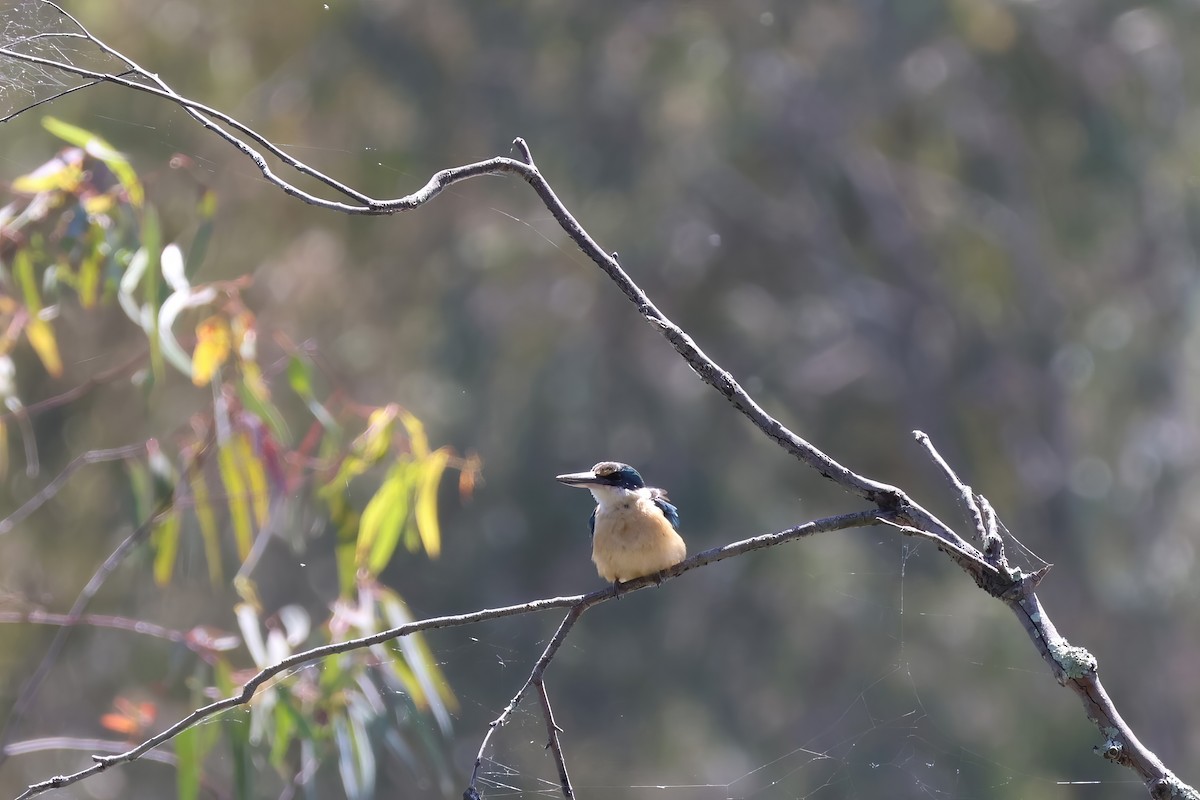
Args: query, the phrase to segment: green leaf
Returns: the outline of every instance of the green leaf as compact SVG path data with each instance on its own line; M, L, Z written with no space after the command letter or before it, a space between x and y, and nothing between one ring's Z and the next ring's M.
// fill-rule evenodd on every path
M364 567L372 577L380 574L390 561L399 542L401 533L409 514L413 470L411 462L403 458L392 466L377 492L368 503L361 518L356 553L356 561L360 569Z
M357 569L355 541L351 538L339 541L335 548L335 558L337 570L339 594L344 598L353 597L357 589Z
M76 291L80 299L80 303L85 309L94 307L97 303L102 269L106 259L102 246L103 240L103 231L98 224L94 224L89 227L87 239L88 248L81 261L77 280Z
M297 722L302 716L294 706L291 696L285 693L281 693L277 704L274 710L274 730L271 739L271 745L269 759L271 764L278 769L283 768L286 764L288 752L297 730Z
M176 770L177 796L180 800L195 800L199 797L204 760L217 741L217 730L215 726L199 725L185 729L174 738L174 750L178 761Z
M270 401L269 397L260 397L259 393L254 388L244 377L238 381L238 395L246 410L256 416L266 424L278 441L287 443L292 440L288 426L279 411Z
M253 780L254 768L252 762L253 753L249 743L250 727L245 716L233 719L231 724L222 726L227 734L229 742L233 769L233 795L236 800L253 800Z
M289 358L287 369L287 375L290 387L300 397L307 400L313 396L311 364L298 356L294 355Z
M420 470L416 493L415 520L421 543L430 558L437 558L440 553L440 530L437 509L437 498L439 485L450 454L446 448L441 448L431 453L420 464Z
M22 248L16 251L13 262L13 272L15 280L21 288L25 305L30 315L35 317L41 310L42 304L38 286L34 274L34 268L28 249Z

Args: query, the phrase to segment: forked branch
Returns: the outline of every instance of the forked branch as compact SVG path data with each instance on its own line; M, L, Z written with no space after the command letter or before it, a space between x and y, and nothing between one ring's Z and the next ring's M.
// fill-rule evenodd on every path
M417 209L452 184L486 174L512 174L526 181L579 249L601 269L692 368L774 443L848 492L871 503L876 509L832 518L698 554L667 572L667 578L712 562L816 532L883 522L905 534L929 538L983 589L1009 605L1058 681L1076 691L1104 739L1100 754L1135 771L1153 797L1200 794L1179 781L1124 723L1097 678L1095 659L1084 649L1072 646L1058 634L1034 592L1046 569L1027 575L1006 565L991 508L969 489L938 456L938 465L956 488L984 550L976 548L897 487L857 474L803 439L766 412L726 370L706 355L688 334L670 320L626 273L616 256L601 248L565 207L537 167L530 150L522 139L514 140L521 159L503 156L439 171L414 193L389 200L376 200L304 164L237 119L176 93L168 84L95 37L52 0L41 0L79 27L80 34L119 62L120 69L109 74L0 46L0 56L61 71L93 83L106 82L154 95L181 106L201 124L251 159L266 179L288 194L318 207L350 214L382 215ZM543 691L542 675L579 616L588 608L613 596L608 590L582 596L545 599L521 605L425 620L363 638L301 652L257 674L234 696L203 707L129 751L113 756L94 756L95 765L73 775L56 777L29 787L20 800L72 783L119 763L131 761L207 717L245 703L270 678L302 664L419 631L553 608L569 608L567 616L511 703L493 723L485 737L466 796L476 796L479 766L489 739L533 685ZM328 186L346 200L331 200L315 196L276 175L256 145L291 168ZM563 792L572 796L564 760L560 762ZM625 586L630 590L645 588L654 579L640 579ZM557 741L551 713L545 714L551 741Z

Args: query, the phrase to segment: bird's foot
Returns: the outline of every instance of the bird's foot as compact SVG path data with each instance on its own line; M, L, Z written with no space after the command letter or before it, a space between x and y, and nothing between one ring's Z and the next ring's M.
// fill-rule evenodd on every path
M619 599L622 597L621 588L621 582L618 580L614 580L613 585L613 594L614 598Z

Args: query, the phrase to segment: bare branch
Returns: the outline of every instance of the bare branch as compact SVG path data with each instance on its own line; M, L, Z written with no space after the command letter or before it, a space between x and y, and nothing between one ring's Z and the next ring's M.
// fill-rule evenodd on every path
M536 683L539 701L542 708L548 735L547 747L552 752L559 775L560 784L564 797L568 800L574 800L574 794L569 777L559 736L562 730L557 724L554 718L544 679L539 679Z
M913 430L913 435L917 442L925 448L931 458L955 491L958 500L968 523L970 523L981 541L986 538L986 529L980 509L976 503L971 488L961 480L936 449L928 435L919 430Z
M84 396L99 386L134 372L136 368L142 364L148 355L148 351L143 351L125 362L90 377L64 392L24 406L17 411L10 411L0 415L0 424L20 415L32 417L42 412L68 404Z
M68 614L49 612L43 609L30 609L23 611L0 611L0 624L20 623L25 624L59 626L83 626L121 630L142 635L163 639L174 643L187 645L189 641L187 632L170 628L142 620L133 618L99 614L85 614L75 617Z
M87 465L127 459L136 457L146 452L146 442L115 448L88 451L75 458L51 481L6 518L0 520L0 536L9 533L21 522L56 495L76 471Z
M416 192L390 200L375 200L303 164L236 119L175 93L167 84L79 27L84 36L124 63L143 83L120 74L102 73L1 47L0 56L60 70L91 81L112 83L172 101L253 161L265 178L286 193L318 207L353 214L390 214L418 208L454 183L482 175L517 174L530 185L569 237L616 285L696 373L777 445L845 490L874 504L878 509L821 521L697 554L661 576L642 578L622 586L629 592L714 561L816 532L884 522L907 534L931 539L983 589L1010 606L1061 684L1070 686L1081 698L1086 712L1105 738L1101 754L1136 771L1153 797L1164 797L1173 793L1197 797L1196 791L1181 783L1136 737L1120 717L1097 678L1095 659L1084 649L1070 645L1058 634L1034 592L1046 569L1027 575L1008 566L992 543L999 543L994 511L956 478L976 531L990 531L983 554L900 489L853 472L784 426L756 403L731 374L706 355L685 331L673 324L628 275L615 255L603 250L570 213L541 174L524 139L513 141L521 160L501 156L437 172ZM199 709L161 733L123 754L95 757L91 768L31 785L19 800L71 784L113 765L135 759L203 719L247 702L268 678L304 663L420 631L557 607L570 609L554 638L505 712L488 729L466 797L478 797L475 782L482 753L495 729L503 723L531 685L536 685L575 621L588 608L613 596L607 590L570 598L556 598L457 616L428 619L357 640L330 645L297 654L255 675L238 694ZM349 203L318 198L275 175L260 152L230 131L237 131L298 172L319 181L353 201ZM79 23L51 0L42 0L74 22ZM944 473L954 474L937 456Z
M197 709L161 732L125 752L114 755L93 755L94 765L74 773L56 776L29 786L16 800L25 800L52 790L66 787L121 763L132 762L200 722L226 710L248 703L262 686L273 677L309 663L342 653L367 648L418 632L467 625L499 618L539 612L555 608L569 608L569 614L513 701L514 707L535 680L539 680L577 617L590 607L612 599L614 595L610 586L584 595L540 599L520 604L416 621L367 636L317 647L297 653L260 671L244 684L239 693ZM871 510L820 519L776 533L752 538L699 553L662 574L622 584L622 594L640 590L677 576L688 570L739 555L823 532L871 525L881 520L881 513ZM498 719L493 728L503 723Z

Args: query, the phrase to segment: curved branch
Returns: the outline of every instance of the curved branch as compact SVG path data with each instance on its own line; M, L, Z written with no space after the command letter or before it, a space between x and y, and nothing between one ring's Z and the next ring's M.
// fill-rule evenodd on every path
M79 26L84 35L152 85L128 79L121 74L102 73L0 47L0 56L56 69L96 82L107 82L161 97L178 104L205 126L250 158L266 179L288 194L312 205L345 213L376 215L412 210L431 200L450 184L482 175L514 174L527 181L569 237L616 285L702 379L722 395L756 427L779 446L845 490L874 504L879 511L861 513L897 527L902 533L930 538L983 589L1011 607L1059 682L1072 687L1080 696L1088 715L1106 738L1103 755L1134 770L1155 798L1173 793L1197 797L1195 790L1181 783L1127 728L1096 677L1096 660L1083 649L1069 645L1056 631L1033 591L1048 567L1027 576L1005 564L1002 551L982 553L897 487L867 478L847 468L787 428L755 402L731 374L706 355L686 332L672 322L625 272L616 255L605 252L570 213L537 168L527 144L519 138L514 143L523 159L499 157L436 172L420 190L393 200L377 201L303 164L236 119L177 94L159 78L98 40L52 0L42 0ZM206 717L247 701L262 682L292 666L366 644L339 643L299 654L255 676L238 695L203 708L134 749L116 756L99 757L93 768L30 786L21 799L64 786L123 761L130 761ZM292 168L331 187L355 203L326 200L310 194L275 175L261 153L213 120L243 134ZM372 643L430 627L441 627L535 610L529 604L418 623L358 641ZM608 592L539 602L541 608L570 606L606 596ZM698 566L707 551L668 571L668 577ZM539 679L546 666L540 659L515 702ZM570 614L559 631L564 637L574 623ZM627 585L631 590L645 587L648 578ZM542 653L547 665L554 653Z
M204 720L229 709L247 704L267 681L290 670L335 655L369 647L422 631L462 626L504 617L533 613L555 608L568 608L571 625L564 623L535 666L530 676L510 705L514 708L530 685L539 680L577 617L590 607L614 598L612 587L607 587L587 594L534 600L526 603L416 621L367 636L313 648L293 655L261 670L246 682L238 693L195 710L169 727L127 751L113 755L92 755L93 765L78 772L56 776L30 785L16 800L26 800L49 791L66 787L120 764L134 761ZM820 519L782 531L748 539L699 553L659 575L621 584L622 595L674 578L686 571L732 557L824 532L872 525L884 519L879 512L872 510ZM506 718L505 713L491 728L499 727Z

